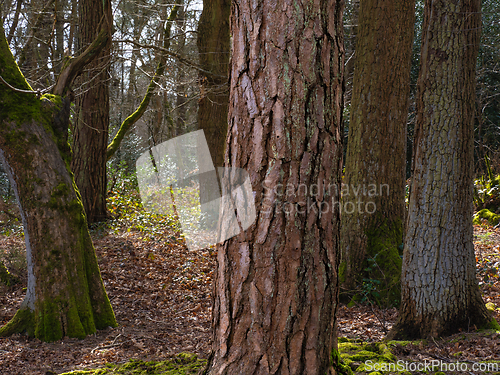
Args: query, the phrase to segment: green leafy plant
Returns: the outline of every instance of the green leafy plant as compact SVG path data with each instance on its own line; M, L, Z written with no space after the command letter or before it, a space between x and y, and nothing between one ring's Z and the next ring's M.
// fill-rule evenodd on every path
M176 219L173 213L158 213L159 211L145 208L142 202L135 173L128 173L123 161L122 168L110 169L110 181L107 200L108 211L112 217L112 220L95 225L91 228L94 233L98 232L103 233L110 231L116 233L123 231L129 232L133 231L142 233L144 241L157 240L167 235L171 239L172 235L172 231L179 233L180 229L179 223ZM178 235L174 237L178 240Z
M500 206L500 176L494 176L491 167L489 157L485 155L486 175L481 176L474 181L474 193L473 197L476 210L489 209L496 212Z

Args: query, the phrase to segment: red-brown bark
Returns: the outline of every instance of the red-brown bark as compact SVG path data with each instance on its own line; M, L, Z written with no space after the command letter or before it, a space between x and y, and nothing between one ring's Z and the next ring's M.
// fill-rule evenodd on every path
M337 276L339 233L339 188L342 160L341 120L343 91L343 68L342 3L332 0L293 3L287 0L254 2L240 0L233 2L231 20L232 48L228 139L226 145L226 166L243 168L249 172L257 210L257 221L243 233L227 241L218 248L218 266L215 278L215 301L213 315L214 336L213 351L206 371L211 374L319 374L334 373L330 358L331 351L336 347L334 327L338 293Z

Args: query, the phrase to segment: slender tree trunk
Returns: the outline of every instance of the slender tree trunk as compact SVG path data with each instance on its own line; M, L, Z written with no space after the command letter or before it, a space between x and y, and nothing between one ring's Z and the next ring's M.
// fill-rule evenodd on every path
M350 109L349 138L347 149L342 205L341 246L342 250L341 281L344 289L360 298L361 293L371 292L370 297L385 305L399 303L401 262L405 208L406 123L408 110L410 65L414 18L414 0L367 0L361 2L360 8L355 61L353 92ZM381 281L381 285L371 284L374 289L363 291L363 282L367 278Z
M7 37L7 42L10 44L17 28L18 22L19 22L19 18L21 11L23 3L23 0L18 0L16 3L16 8L15 12L10 29L9 33Z
M175 129L176 135L183 135L186 125L187 114L186 97L186 76L182 62L177 62L177 69L175 91L176 96L175 111L176 115L175 120ZM176 39L177 45L177 51L182 52L185 47L185 25L186 21L185 16L185 0L178 0L177 2L179 6L178 14L175 20L177 32L179 34Z
M74 53L76 41L75 42L77 30L78 16L78 0L70 0L71 2L71 10L69 32L69 36L67 42L67 55L71 56Z
M56 95L45 95L40 99L34 94L20 72L8 47L2 26L0 26L0 75L12 86L29 92L17 92L0 83L0 154L16 192L24 225L27 251L28 283L26 297L19 310L10 322L0 329L0 337L24 331L45 341L54 341L66 336L82 338L98 329L116 325L115 317L104 288L79 195L74 188L74 182L69 171L70 150L67 141L70 99ZM69 71L60 82L69 84L72 80L64 79L74 73ZM62 90L56 85L58 92Z
M83 203L89 224L105 220L109 217L106 206L107 184L106 168L109 122L109 66L110 57L108 45L88 68L87 72L81 76L84 83L84 91L77 101L78 112L73 139L73 158L71 166L79 190L81 194ZM79 40L79 48L85 48L94 40L99 28L99 24L103 18L103 8L101 0L88 0L80 2ZM107 15L111 18L111 9Z
M62 61L64 54L64 13L66 2L66 0L55 0L55 19L53 27L53 32L55 35L55 40L53 44L52 57L52 61L54 74L59 74L62 66Z
M111 158L115 152L119 149L121 142L131 127L142 117L149 105L150 101L153 96L159 80L162 76L166 65L166 55L161 53L155 73L149 84L146 92L138 108L123 121L117 133L107 148L107 159ZM177 16L179 5L174 5L165 24L163 46L163 50L168 50L170 47L171 26Z
M356 38L359 21L359 14L360 0L351 0L346 3L346 9L344 18L345 26L345 47L346 59L344 77L345 75L345 82L344 107L350 107L353 86L354 66L355 60Z
M430 0L425 3L420 72L417 90L417 109L414 162L407 230L404 253L402 279L402 300L399 319L391 333L390 337L434 337L459 331L483 327L493 323L481 298L475 274L475 263L472 220L473 132L475 85L475 66L479 40L481 20L479 0Z
M338 293L337 278L339 235L339 188L342 163L342 143L343 53L342 2L331 0L311 2L237 0L233 2L231 20L232 48L228 137L226 145L226 166L244 168L249 173L257 211L257 221L241 234L227 241L218 248L218 265L215 273L213 321L213 349L206 372L210 374L296 374L321 375L335 373L329 358L336 345L334 327Z

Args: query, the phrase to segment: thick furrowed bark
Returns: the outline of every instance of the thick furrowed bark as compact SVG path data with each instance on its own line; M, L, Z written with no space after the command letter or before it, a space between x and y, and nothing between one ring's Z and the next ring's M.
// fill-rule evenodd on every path
M285 0L275 2L261 1L257 3L243 0L233 2L231 23L233 37L229 126L226 147L226 166L244 168L249 172L257 210L257 221L245 232L225 242L218 250L218 265L215 277L215 298L213 314L214 338L213 351L207 370L209 374L318 374L334 373L330 359L331 351L336 348L334 321L338 296L337 277L339 233L339 187L342 161L341 116L343 75L342 4L333 0L295 5Z
M363 291L363 279L374 279L382 282L372 291L379 294L378 299L373 292L369 297L384 305L397 305L400 299L401 249L406 208L405 203L406 125L408 109L410 65L414 20L414 0L367 0L361 2L357 32L353 90L350 111L349 136L347 149L342 204L341 246L342 258L340 269L341 284L347 296L359 299Z
M458 2L443 0L433 0L426 3L422 40L421 65L418 83L414 163L403 263L402 282L402 300L399 319L389 337L435 337L464 330L487 327L493 322L482 300L475 275L476 269L474 250L472 218L473 134L475 79L475 65L479 40L480 18L480 8L478 0L462 0Z

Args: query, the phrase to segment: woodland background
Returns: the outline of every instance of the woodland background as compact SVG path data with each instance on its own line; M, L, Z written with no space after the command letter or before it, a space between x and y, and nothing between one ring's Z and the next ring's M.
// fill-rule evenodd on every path
M170 365L173 371L197 372L210 351L211 285L216 259L215 247L194 253L186 248L175 217L147 211L142 207L135 174L135 162L142 153L166 140L201 128L199 106L226 101L229 95L227 76L230 55L229 44L220 46L217 52L205 50L209 41L199 41L204 36L222 40L199 25L202 8L216 4L182 1L174 4L157 1L122 1L111 3L114 31L108 54L102 55L75 81L70 116L69 140L75 156L72 167L83 171L80 190L100 188L107 193L97 198L91 194L81 194L92 198L84 202L104 282L120 325L97 333L83 340L67 339L48 344L18 334L0 341L0 373L44 374L99 367L108 363L121 364L123 372L164 373ZM496 226L500 221L500 157L500 29L498 0L484 0L481 5L482 31L476 68L476 95L474 129L474 207L476 212L474 241L476 254L477 275L483 298L498 321L500 302L500 237ZM396 308L380 304L377 278L364 278L356 299L339 307L338 324L341 355L354 371L364 372L360 365L369 358L388 363L400 359L415 361L438 359L444 361L499 361L499 332L465 332L438 340L380 343L396 320ZM9 46L22 72L33 90L51 89L69 56L77 56L93 39L102 19L92 14L100 2L86 8L76 1L4 1L1 5L1 16ZM12 187L3 169L0 173L2 235L0 260L9 272L2 275L0 319L5 324L11 319L22 300L27 281L26 260L21 221ZM347 147L358 20L359 2L346 1L344 14L345 56L344 130L343 141ZM411 53L410 96L407 129L406 177L410 183L424 2L417 0L413 46ZM223 137L225 117L211 113L213 135L207 135L208 143L218 145ZM108 153L98 156L91 146L101 142L109 143ZM214 11L228 21L228 4ZM96 93L88 100L89 92L97 87L108 87L108 93ZM131 127L122 138L116 136L123 125ZM84 131L98 128L99 141ZM85 117L85 105L96 106L89 117ZM222 165L222 154L213 155L215 164ZM97 118L110 119L102 130ZM167 360L159 364L145 362Z

